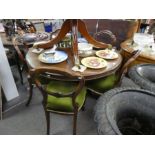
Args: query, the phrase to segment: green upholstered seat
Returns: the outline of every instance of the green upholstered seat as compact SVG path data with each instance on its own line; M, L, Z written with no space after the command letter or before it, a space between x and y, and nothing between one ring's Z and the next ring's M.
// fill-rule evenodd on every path
M50 79L47 79L47 78L43 76L39 76L38 78L42 85L43 84L48 84L50 81Z
M118 77L118 76L114 74L111 75L103 78L102 78L95 80L92 81L87 83L87 87L99 92L105 92L107 90L112 89L115 85L116 81L117 83Z
M47 102L47 108L53 110L53 111L64 112L73 112L72 99L71 97L57 97L50 95L48 95ZM69 93L75 90L75 89L77 85L77 83L75 82L70 82L56 81L54 80L50 82L47 86L47 90L51 92L60 92L64 94ZM78 105L78 110L81 110L79 109L83 106L85 99L86 93L86 89L85 86L76 98L76 101Z

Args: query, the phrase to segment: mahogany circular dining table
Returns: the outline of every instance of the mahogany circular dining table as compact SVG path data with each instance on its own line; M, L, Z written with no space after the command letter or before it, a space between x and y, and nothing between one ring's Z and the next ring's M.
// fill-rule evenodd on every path
M37 69L41 68L48 69L52 69L52 70L65 72L71 76L71 79L68 80L73 80L74 78L82 75L85 79L86 80L92 80L107 76L111 74L116 72L120 67L122 62L122 57L119 53L118 56L118 58L113 60L107 60L107 65L105 68L99 69L92 69L88 68L83 72L82 73L80 72L73 71L72 68L74 65L73 59L73 55L71 49L72 48L64 48L59 50L63 51L62 50L66 52L68 54L68 58L67 60L60 63L54 64L49 64L41 62L38 58L39 54L35 53L32 52L32 48L30 48L26 56L26 60L29 68L32 69ZM82 59L81 57L80 59Z
M151 63L155 64L155 56L154 52L147 52L141 51L140 55L139 56L135 61L131 63L130 67L131 67L137 64L147 63ZM132 40L130 39L128 40L127 40L122 43L121 44L121 53L124 58L129 58L134 49L132 44Z

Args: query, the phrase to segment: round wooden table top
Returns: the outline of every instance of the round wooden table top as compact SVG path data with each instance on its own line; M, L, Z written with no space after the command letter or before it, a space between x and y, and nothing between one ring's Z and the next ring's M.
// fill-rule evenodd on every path
M148 62L152 63L153 61L155 64L155 53L153 52L142 51L140 54L140 56L136 59L139 59L147 63ZM134 50L132 45L131 44L132 40L130 39L131 40L127 40L121 44L121 49L126 52L128 53L126 54L129 54L133 52L133 50Z
M32 52L32 48L30 48L26 56L26 60L29 67L35 69L42 68L51 69L53 70L65 72L69 74L73 77L81 76L81 75L85 77L85 80L91 80L101 78L116 72L120 67L122 62L122 57L119 53L118 56L118 58L113 60L107 60L107 67L100 69L91 69L87 68L84 72L76 72L72 70L72 68L74 65L73 60L73 56L71 50L72 49L67 48L63 49L68 55L68 59L65 61L60 63L54 64L49 64L40 62L38 59L39 54L34 53Z

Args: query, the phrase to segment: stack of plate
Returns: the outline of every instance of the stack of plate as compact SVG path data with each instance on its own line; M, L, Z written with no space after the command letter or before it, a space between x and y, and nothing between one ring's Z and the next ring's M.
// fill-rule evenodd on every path
M85 57L90 56L95 54L95 51L93 49L93 45L88 43L78 43L79 56L81 57Z

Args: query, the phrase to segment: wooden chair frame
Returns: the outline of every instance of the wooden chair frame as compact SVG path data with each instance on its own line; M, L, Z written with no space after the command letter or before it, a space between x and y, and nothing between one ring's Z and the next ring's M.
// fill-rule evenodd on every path
M128 69L128 68L133 61L137 59L135 58L139 58L137 57L139 56L141 51L139 50L135 50L137 51L133 51L131 55L128 60L127 60L123 63L122 64L122 65L118 71L116 73L118 76L118 80L116 82L114 87L116 87L120 86L122 80L125 74L127 73ZM96 96L97 96L97 97L102 95L103 93L100 92L93 89L89 87L87 89L91 92Z
M12 42L13 42L13 45L18 55L18 56L21 61L23 65L20 75L22 80L23 80L22 73L22 72L25 68L26 74L27 72L27 77L29 85L29 96L28 100L26 104L26 106L29 106L30 102L32 98L33 92L33 81L30 75L29 74L29 70L27 64L27 63L23 54L19 48L18 44L17 43L16 38L14 38Z
M108 35L109 36L111 40L111 44L113 45L116 41L117 40L115 35L109 30L103 30L98 32L97 31L94 35L94 37L97 41L98 40L98 36L102 35L104 38L104 35Z
M49 79L53 80L52 76L52 73L56 73L64 76L60 76L62 77L67 76L69 79L71 76L67 74L65 73L67 72L62 72L49 69L39 68L41 69L34 69L30 70L30 74L32 78L33 78L36 85L39 89L41 92L43 96L43 102L42 102L45 113L47 126L47 134L50 134L50 112L56 113L60 114L73 115L73 134L76 134L77 120L78 110L78 106L75 100L77 96L80 92L84 86L85 85L85 81L84 77L76 77L76 81L77 79L79 82L75 90L67 94L63 94L58 92L58 93L53 92L49 92L46 88L47 88L47 84L43 85L42 84L40 80L34 77L38 77L40 75L44 77L44 78L46 77L49 81ZM57 97L71 97L72 99L73 113L71 113L55 111L46 108L47 103L47 99L48 95L51 95Z

